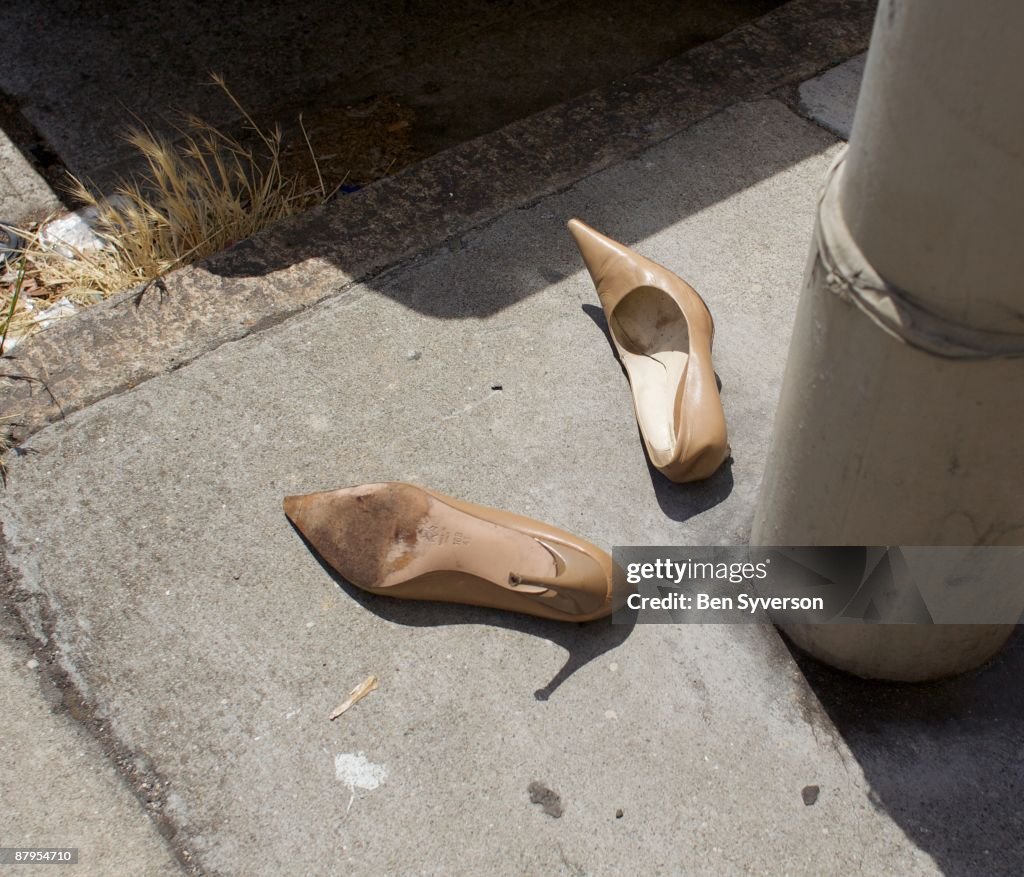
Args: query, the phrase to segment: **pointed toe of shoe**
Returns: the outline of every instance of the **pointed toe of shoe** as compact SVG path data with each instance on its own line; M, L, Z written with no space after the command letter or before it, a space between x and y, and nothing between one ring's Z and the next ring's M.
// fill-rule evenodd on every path
M301 531L302 529L303 512L307 505L304 501L308 497L301 495L290 495L283 498L283 509L286 515Z
M415 537L416 503L407 496L398 496L385 484L354 487L286 497L283 502L285 514L306 540L327 563L351 583L367 590L377 589L386 579L391 567L389 556L395 544L401 545Z

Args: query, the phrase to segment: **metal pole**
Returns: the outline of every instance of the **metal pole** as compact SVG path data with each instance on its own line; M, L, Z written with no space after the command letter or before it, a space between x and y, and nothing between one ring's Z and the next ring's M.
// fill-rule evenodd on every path
M816 234L796 321L752 541L764 545L1024 545L1024 278L1018 266L1024 253L1024 56L1018 41L1024 30L1024 4L1011 0L974 4L953 0L881 0L849 147L831 172L820 204ZM1012 625L961 625L922 627L822 625L788 629L796 644L830 663L861 675L910 680L937 678L976 667L994 654L1013 630Z

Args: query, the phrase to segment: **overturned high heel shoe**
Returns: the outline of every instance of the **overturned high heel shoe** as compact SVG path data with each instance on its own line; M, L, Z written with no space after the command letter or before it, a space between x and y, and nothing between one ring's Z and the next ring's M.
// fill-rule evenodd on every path
M584 540L546 524L503 511L464 502L409 484L390 481L284 498L284 512L321 557L350 583L370 592L408 599L453 602L514 611L556 620L589 622L612 612L612 562L609 555Z
M678 483L699 480L711 476L730 455L726 425L711 358L714 324L704 300L686 282L662 266L594 230L575 218L567 223L597 289L615 347L629 379L637 420L651 463L669 479Z

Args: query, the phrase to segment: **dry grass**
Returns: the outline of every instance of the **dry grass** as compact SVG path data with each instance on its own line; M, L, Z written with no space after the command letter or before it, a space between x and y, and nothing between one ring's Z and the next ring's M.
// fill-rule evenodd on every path
M0 282L0 328L4 342L38 328L36 318L40 312L64 299L77 306L87 305L217 252L264 229L276 221L322 201L328 196L304 128L302 133L316 169L317 184L306 186L301 177L282 172L282 136L279 126L268 131L260 128L218 75L214 80L246 121L253 145L248 146L195 116L187 116L177 132L182 136L175 144L144 126L130 132L127 138L145 160L147 172L118 184L112 197L104 198L74 178L69 188L73 197L98 213L94 231L108 244L104 249L76 252L72 259L45 247L36 229L17 230L27 242Z

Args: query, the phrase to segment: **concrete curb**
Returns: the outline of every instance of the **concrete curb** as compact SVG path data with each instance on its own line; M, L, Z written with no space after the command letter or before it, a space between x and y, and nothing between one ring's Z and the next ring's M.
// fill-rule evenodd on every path
M0 407L14 420L9 432L15 443L69 413L179 367L221 345L273 325L331 295L517 207L521 207L665 139L728 106L801 81L864 50L870 33L874 5L863 0L795 0L762 18L645 73L555 107L433 157L400 174L282 224L199 265L175 272L157 284L124 294L56 326L5 357L0 374Z
M19 632L16 627L21 621L16 604L26 597L4 552L0 551L0 665L4 731L0 745L5 771L4 804L11 822L5 828L5 840L23 843L33 838L42 845L82 847L78 871L88 874L111 873L115 868L156 875L200 874L187 849L176 848L172 841L177 828L165 817L166 785L143 753L129 751L108 733L105 722L82 696L62 666L52 616L45 615L43 639ZM32 768L47 775L45 794L31 787ZM5 538L0 524L0 541Z

